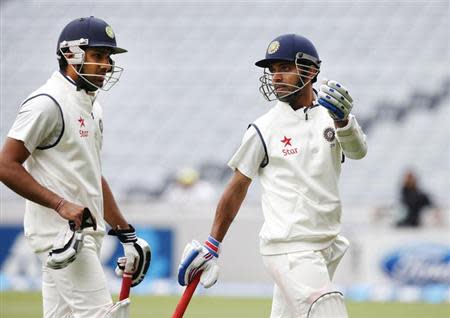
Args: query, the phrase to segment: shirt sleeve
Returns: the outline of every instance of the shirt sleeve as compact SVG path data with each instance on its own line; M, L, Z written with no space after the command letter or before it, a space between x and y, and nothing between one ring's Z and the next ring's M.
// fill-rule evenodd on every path
M347 157L351 159L360 159L364 157L367 153L367 149L366 136L357 122L355 117L352 115L350 115L348 124L344 127L336 129L337 140L338 140L345 155Z
M8 134L8 137L18 140L23 141L26 148L31 154L37 147L49 147L53 145L59 140L64 128L62 115L58 105L56 104L54 100L45 95L41 95L29 100L24 104L22 106Z
M229 167L234 170L239 170L243 174L252 180L257 174L266 155L262 139L256 130L252 125L246 132L244 136L241 144L239 148L228 163Z

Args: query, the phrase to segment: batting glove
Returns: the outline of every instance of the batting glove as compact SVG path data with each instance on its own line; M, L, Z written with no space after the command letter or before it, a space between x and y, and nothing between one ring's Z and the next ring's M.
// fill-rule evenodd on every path
M75 230L75 224L73 221L69 221L67 226L59 232L53 244L53 249L49 252L46 263L46 266L52 269L61 269L66 267L75 260L83 245L84 235L85 235L83 229L91 227L96 231L96 221L88 208L85 208L83 212L81 225L79 229Z
M342 120L346 120L352 109L353 105L353 99L349 94L347 89L339 83L335 81L331 80L324 79L321 86L318 95L318 103L322 106L328 109L330 115L333 119L338 121Z
M132 288L142 282L149 268L151 260L151 250L149 244L144 240L136 236L136 232L133 226L129 225L130 229L111 229L108 233L109 235L116 236L122 244L125 256L118 258L117 265L114 273L122 278L123 272L132 273Z
M185 286L191 282L198 273L202 271L200 282L206 289L214 285L218 279L219 273L219 267L216 261L219 255L220 242L215 239L210 235L204 245L201 245L198 241L194 240L190 243L187 244L184 250L179 267L178 274L178 281L180 285Z

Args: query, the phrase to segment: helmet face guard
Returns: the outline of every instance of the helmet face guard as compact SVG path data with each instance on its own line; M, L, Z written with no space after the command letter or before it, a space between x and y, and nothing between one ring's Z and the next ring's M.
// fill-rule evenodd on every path
M110 64L87 62L85 60L85 51L80 47L83 46L89 48L89 40L85 39L79 39L81 40L67 41L60 42L60 51L59 58L65 58L69 67L73 67L77 75L89 85L101 90L106 91L110 90L119 80L123 72L123 68L115 65L114 61L110 58ZM91 65L104 66L109 70L105 75L83 73L83 65ZM88 77L94 77L103 78L103 85L100 86L89 80Z
M115 65L114 61L110 57L109 64L94 63L86 61L86 54L85 49L92 48L106 48L110 50L112 54L124 53L128 51L117 46L115 35L111 27L106 22L101 19L92 16L88 17L76 19L65 26L60 35L57 46L57 59L64 59L67 63L68 67L72 67L78 76L80 81L77 85L81 88L85 88L90 91L99 89L107 91L118 82L124 68ZM93 65L102 66L108 70L106 74L89 74L84 72L84 65ZM95 78L103 80L103 85L96 84L91 80Z
M294 62L297 72L286 72L272 73L268 71L268 67L264 67L264 73L259 79L261 83L259 90L268 101L280 100L281 101L287 102L291 96L297 93L305 87L310 82L315 79L320 71L320 67L321 61L315 57L298 51L295 58L295 61L287 60L277 60L279 61ZM278 74L294 75L298 76L298 81L296 85L280 82L274 82L273 77ZM276 90L275 85L285 87L287 90Z

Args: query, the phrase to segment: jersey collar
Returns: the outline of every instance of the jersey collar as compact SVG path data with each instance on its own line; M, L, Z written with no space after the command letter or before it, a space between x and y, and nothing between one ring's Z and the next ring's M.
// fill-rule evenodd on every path
M97 96L97 92L92 93L94 94L88 93L84 90L79 91L78 89L77 91L77 85L75 81L71 78L60 71L54 73L65 79L66 86L73 88L76 91L82 94L82 95L86 95L87 97L91 99L92 103L96 98Z

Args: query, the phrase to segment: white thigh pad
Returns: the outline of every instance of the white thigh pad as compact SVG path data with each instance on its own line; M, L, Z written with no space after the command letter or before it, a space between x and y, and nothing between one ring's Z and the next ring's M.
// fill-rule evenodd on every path
M323 294L319 297L312 303L310 308L308 312L307 318L348 318L348 316L342 293L335 291Z

